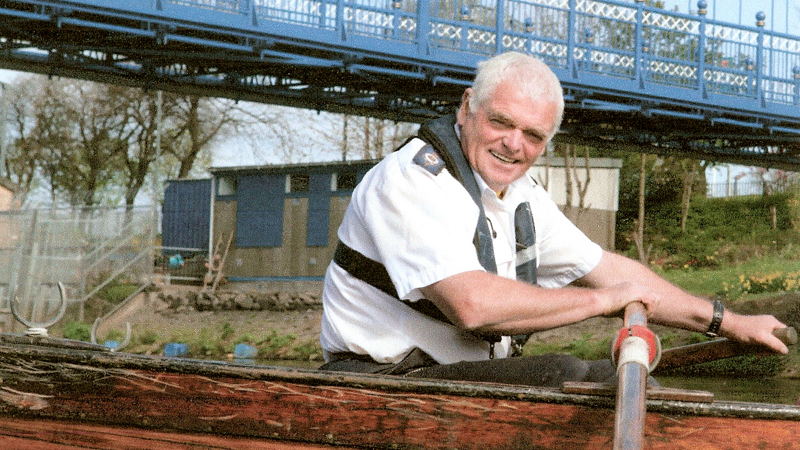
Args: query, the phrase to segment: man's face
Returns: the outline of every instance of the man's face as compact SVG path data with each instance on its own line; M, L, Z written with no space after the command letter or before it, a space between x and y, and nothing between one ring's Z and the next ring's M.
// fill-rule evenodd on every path
M469 111L469 102L473 101L474 95L471 87L465 91L457 117L460 126L462 149L471 166L496 193L503 193L507 186L524 175L533 164L546 150L546 145L554 130L557 105L549 100L532 100L512 83L505 82L498 85L493 95L473 113Z

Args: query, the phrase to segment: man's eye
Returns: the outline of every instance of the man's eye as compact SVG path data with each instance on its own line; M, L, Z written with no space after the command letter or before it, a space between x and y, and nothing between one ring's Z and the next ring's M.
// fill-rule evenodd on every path
M510 124L500 119L491 119L491 123L495 126L501 128L506 128L510 127Z
M525 133L527 140L534 143L538 143L543 142L544 138L538 134L534 133Z

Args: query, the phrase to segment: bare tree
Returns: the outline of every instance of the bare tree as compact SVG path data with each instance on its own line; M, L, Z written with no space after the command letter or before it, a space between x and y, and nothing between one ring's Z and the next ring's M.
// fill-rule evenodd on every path
M131 89L127 91L127 102L132 120L130 126L133 131L125 152L121 154L126 175L120 182L124 185L125 203L128 208L133 207L135 200L146 183L148 177L155 179L158 186L162 177L187 178L199 162L209 163L210 155L210 144L231 129L235 118L233 101L179 95Z
M343 143L339 145L343 152L342 159L347 160L351 152L357 152L359 157L363 159L381 159L387 154L393 151L409 137L415 134L417 126L413 124L356 116L342 116L348 125L344 129L345 133L341 136L330 135L329 138Z
M644 246L645 212L645 193L646 171L646 159L647 155L641 152L640 159L639 181L638 198L638 217L636 221L636 229L633 234L633 239L637 247L639 261L643 264L647 265L652 244L645 250Z
M251 147L259 150L258 159L267 159L269 149L276 159L287 163L291 162L363 159L379 159L395 149L410 136L416 132L416 124L396 122L343 114L319 113L308 110L271 106L245 107L241 114L246 120L239 118L236 123L242 133L251 135Z
M36 93L40 92L43 87L43 77L24 77L14 84L7 87L5 97L7 112L7 123L11 125L8 130L9 142L6 148L5 158L3 162L2 175L16 184L18 190L17 195L19 202L24 205L30 192L38 187L38 180L37 173L42 156L33 138L33 130L36 124L34 102L31 100L36 98Z
M144 186L153 186L152 197L157 200L161 177L186 177L200 166L210 165L212 146L228 137L236 137L245 142L249 139L255 154L262 160L277 158L284 163L346 158L355 153L364 158L382 158L416 130L416 125L290 108L163 93L161 103L156 92L71 80L39 78L38 85L33 84L10 105L15 117L14 142L8 149L4 170L8 177L27 191L36 188L37 180L49 188L52 202L65 201L76 206L124 203L131 208Z
M688 219L693 188L698 171L699 162L696 160L681 159L680 163L682 171L682 179L683 183L681 207L681 231L685 232Z
M161 104L157 92L65 79L33 78L20 84L15 99L10 106L15 120L14 144L10 145L4 168L6 175L26 191L32 189L37 177L49 186L51 201L65 200L72 206L88 206L124 203L131 209L145 182L163 176L153 173L155 169L163 167L163 174L186 178L199 162L207 166L210 162L210 144L235 128L242 116L232 101L171 94L164 95ZM159 154L157 141L160 137L163 151Z
M236 109L236 121L231 123L232 131L249 143L254 159L265 162L276 160L285 163L295 163L328 159L334 160L341 158L343 151L341 137L342 125L339 116L324 112L270 105L245 104Z
M234 131L239 111L231 100L211 98L202 98L195 96L183 96L175 98L175 106L172 110L174 127L170 141L172 145L168 150L179 163L178 178L185 178L189 175L202 151L208 148L214 140L226 137L230 131Z
M591 178L591 172L589 152L589 147L583 146L583 167L579 168L577 162L578 158L577 153L577 146L570 144L564 144L562 147L565 165L565 187L566 191L565 212L577 225L580 224L580 220L583 213L589 209L589 205L586 205L586 199ZM574 200L575 193L577 193L578 201L576 206ZM581 176L581 168L583 172L583 176Z
M36 124L33 135L42 157L40 164L50 183L53 201L60 195L72 206L93 206L105 203L115 203L113 186L119 169L119 153L125 149L125 144L130 133L124 100L121 95L124 89L116 86L94 84L69 80L54 80L48 84L34 103L36 110Z

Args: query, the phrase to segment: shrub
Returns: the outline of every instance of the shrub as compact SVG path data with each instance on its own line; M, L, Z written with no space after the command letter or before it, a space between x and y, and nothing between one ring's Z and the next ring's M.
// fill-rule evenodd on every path
M85 323L77 321L70 321L64 325L63 330L63 334L64 338L88 342L92 341L91 340L91 326Z
M138 343L142 345L146 345L150 346L156 343L159 337L158 333L156 331L148 329L141 333L137 338Z
M795 292L800 291L800 272L783 272L777 271L767 274L759 274L759 273L748 275L740 274L738 282L734 283L723 282L723 290L718 293L720 297L733 299L737 298L744 294L753 294Z
M229 322L225 322L222 326L221 337L224 340L229 338L233 335L235 331L231 324Z
M113 284L107 286L98 293L98 294L110 303L115 305L120 303L138 289L137 285L125 283L117 284Z
M650 246L650 263L665 270L679 270L718 267L722 264L738 264L752 258L761 258L771 255L795 254L791 251L800 241L800 231L793 226L799 203L791 196L784 193L765 197L706 198L702 196L695 197L692 201L685 232L680 230L679 221L680 213L676 205L669 203L657 205L646 211L645 245ZM636 248L627 242L618 248L633 258L638 258ZM776 206L777 229L773 229L769 213L769 206ZM631 232L618 227L618 232Z

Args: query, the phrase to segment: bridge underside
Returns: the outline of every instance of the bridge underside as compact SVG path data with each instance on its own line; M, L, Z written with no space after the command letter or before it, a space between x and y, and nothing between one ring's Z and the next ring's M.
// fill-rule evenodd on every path
M474 74L463 68L395 58L388 54L358 54L349 49L319 48L300 41L280 40L257 42L234 39L212 30L147 29L124 18L115 21L103 17L104 27L96 26L99 19L88 13L69 13L69 20L36 21L27 11L18 11L0 19L0 68L168 91L376 117L398 121L419 122L453 111ZM775 168L800 171L800 130L771 127L750 120L718 119L699 107L654 104L652 100L586 89L565 81L566 114L559 140L579 144ZM133 29L143 30L141 37L130 34Z
M562 142L636 152L691 158L722 163L730 163L794 171L800 170L800 136L792 134L779 134L742 125L728 124L713 124L711 120L667 117L645 112L614 112L590 110L574 107L566 112L562 132L557 138Z

